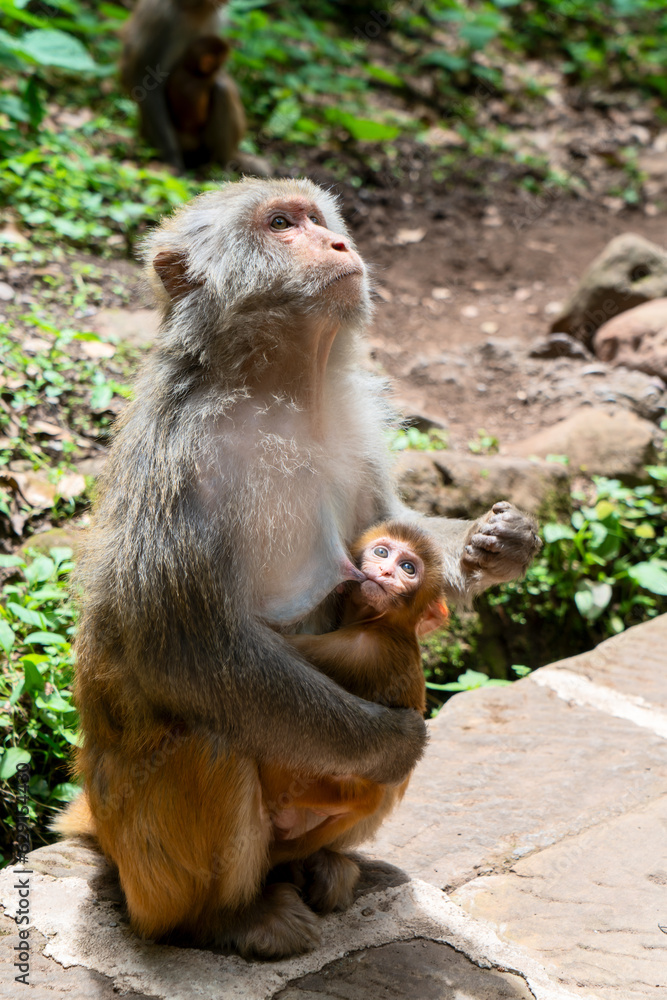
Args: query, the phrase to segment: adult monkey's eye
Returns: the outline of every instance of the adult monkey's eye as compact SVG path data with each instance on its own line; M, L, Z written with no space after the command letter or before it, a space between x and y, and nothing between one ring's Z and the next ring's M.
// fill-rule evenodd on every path
M279 216L272 220L271 224L271 228L280 231L289 228L290 224L288 220L284 217Z
M405 561L400 564L403 571L410 576L414 576L416 572L416 568L415 568L414 564L408 561Z
M374 555L378 556L380 558L388 558L388 551L386 547L382 546L376 546L373 551Z

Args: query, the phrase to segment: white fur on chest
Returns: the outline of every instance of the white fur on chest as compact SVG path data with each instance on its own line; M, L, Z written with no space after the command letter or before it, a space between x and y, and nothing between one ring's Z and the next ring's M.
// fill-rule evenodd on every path
M286 625L306 617L344 578L341 566L348 556L348 546L371 517L372 504L367 494L367 456L362 447L355 446L365 438L354 425L355 413L328 413L313 435L311 416L287 399L275 399L268 403L245 399L217 422L208 469L202 478L202 495L208 508L233 507L232 520L242 525L246 560L252 560L257 612L275 625Z

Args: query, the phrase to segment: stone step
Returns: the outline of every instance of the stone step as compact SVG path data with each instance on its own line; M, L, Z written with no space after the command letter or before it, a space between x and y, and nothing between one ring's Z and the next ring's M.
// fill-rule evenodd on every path
M365 856L358 898L350 911L322 919L323 944L312 954L280 963L249 963L237 957L142 942L129 931L114 873L91 845L73 840L32 852L28 877L9 867L0 874L0 898L3 902L0 997L19 996L12 948L18 943L16 878L30 878L30 997L108 1000L119 995L190 1000L197 998L324 1000L386 997L567 1000L647 1000L667 995L667 636L667 615L634 628L587 653L546 667L512 686L457 694L430 725L431 742L402 803Z

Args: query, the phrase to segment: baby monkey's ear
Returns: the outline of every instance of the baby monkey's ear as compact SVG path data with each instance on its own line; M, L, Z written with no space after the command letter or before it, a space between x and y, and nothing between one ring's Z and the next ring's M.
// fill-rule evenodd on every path
M445 624L449 617L449 611L447 606L443 600L435 600L430 602L418 624L416 631L419 637L440 628Z
M203 281L193 280L189 274L187 252L178 250L165 250L158 252L153 261L153 266L171 300L177 300L203 284Z

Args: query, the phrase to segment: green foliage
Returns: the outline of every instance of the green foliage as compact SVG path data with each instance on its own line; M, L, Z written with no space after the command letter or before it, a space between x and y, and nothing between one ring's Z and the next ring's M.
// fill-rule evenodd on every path
M484 602L508 627L517 626L524 632L523 648L533 665L589 648L605 638L667 610L667 471L664 466L648 467L652 483L631 488L623 486L619 481L596 477L590 495L572 494L576 507L568 523L549 523L543 529L544 549L529 569L524 580L506 584L499 592L485 594Z
M265 0L230 0L226 8L234 49L228 64L250 116L250 137L243 144L250 153L262 146L280 156L281 166L301 165L313 146L327 155L326 168L358 184L389 174L394 182L408 166L400 166L401 139L419 138L428 125L409 110L414 101L426 101L437 118L455 120L472 156L515 158L530 170L523 179L525 186L560 183L544 164L531 164L507 146L499 129L492 140L475 123L477 112L492 95L505 96L512 105L541 96L540 85L524 74L518 90L516 69L534 54L547 59L577 80L637 86L664 96L667 91L663 67L667 58L667 12L658 0L575 0L535 3L522 0L425 0L419 4L351 4L314 0L289 0L279 5ZM144 229L169 210L208 185L173 177L168 170L144 166L151 153L137 138L137 110L118 83L119 28L129 12L124 6L87 0L54 0L37 6L21 0L0 0L4 26L0 32L0 202L11 208L34 240L47 247L64 242L106 253L127 252ZM616 192L630 205L641 197L641 180L631 149L625 155L628 180ZM59 110L92 109L76 126L58 123Z
M74 797L77 789L68 779L68 762L72 746L76 744L77 713L72 703L70 687L72 678L73 656L71 645L75 616L68 594L68 579L72 566L70 549L52 549L50 556L38 555L30 563L17 556L0 556L0 571L5 578L0 605L0 731L2 742L0 749L0 795L4 803L1 849L7 860L11 858L18 782L14 780L18 764L30 761L32 773L29 788L29 812L31 823L38 836L56 809Z
M421 431L415 426L407 426L390 431L388 437L389 446L392 451L401 451L409 449L420 451L434 451L445 450L448 446L448 437L445 431L430 427L427 431Z
M511 682L504 679L496 679L490 678L487 674L470 669L457 677L457 681L444 684L438 684L428 681L426 683L427 689L432 690L446 691L454 693L464 691L474 690L483 687L497 687L506 686Z
M475 613L452 614L448 629L426 637L421 644L428 690L437 698L444 693L467 689L482 671L493 680L506 678L510 669L519 677L548 662L576 654L625 629L667 611L667 465L648 466L651 483L630 488L615 480L596 478L585 493L573 492L571 514L567 521L547 523L543 528L544 547L523 578L487 592L478 599Z
M468 442L468 447L470 451L476 454L496 454L499 450L499 442L497 437L487 433L484 429L477 430L477 438Z
M34 315L24 320L34 326L39 334L35 348L28 351L6 324L0 324L0 354L3 360L3 373L0 382L0 468L16 458L28 459L36 469L53 465L54 453L60 452L65 458L75 452L77 435L82 434L95 441L106 441L114 414L109 407L132 395L130 390L110 374L114 367L120 376L122 370L117 363L108 362L103 367L99 360L86 357L76 348L83 343L103 343L96 334L69 329L61 330ZM34 423L37 416L65 425L63 439L55 442L35 429Z
M157 222L164 214L210 185L197 184L185 178L175 178L167 171L151 169L94 154L84 141L66 134L42 131L39 147L19 152L0 163L0 197L6 206L11 206L30 232L32 243L47 245L60 241L108 252L109 240L122 235L121 245L126 249L148 224ZM80 131L85 136L93 136L106 120L94 119ZM12 136L5 136L6 145L12 145Z

